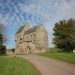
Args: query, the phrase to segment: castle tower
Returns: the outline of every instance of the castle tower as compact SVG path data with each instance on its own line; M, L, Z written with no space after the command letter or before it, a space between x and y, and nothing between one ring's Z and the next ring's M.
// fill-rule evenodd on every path
M30 26L28 21L26 21L25 26L25 31L26 31L30 29Z

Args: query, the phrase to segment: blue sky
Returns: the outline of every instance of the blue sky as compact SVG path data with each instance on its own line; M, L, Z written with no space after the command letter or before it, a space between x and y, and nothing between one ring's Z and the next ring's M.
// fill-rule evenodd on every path
M72 18L75 18L75 0L0 0L0 23L4 24L6 26L6 30L8 39L6 46L7 44L7 48L10 48L15 47L15 34L19 27L25 24L26 21L29 21L30 23L30 25L31 27L35 25L44 24L48 32L48 38L49 46L51 47L53 46L52 41L53 36L52 33L53 35L53 30L52 30L54 26L54 24L60 20Z

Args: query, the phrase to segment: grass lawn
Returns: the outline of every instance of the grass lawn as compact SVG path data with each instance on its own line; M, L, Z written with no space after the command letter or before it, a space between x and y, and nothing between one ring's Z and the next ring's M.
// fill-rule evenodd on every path
M54 48L50 48L50 50L48 52L44 53L40 53L40 55L49 57L61 60L71 63L75 64L75 53L68 53L62 52L58 52L58 49Z
M26 60L21 58L15 57L7 57L3 56L5 57L1 56L0 57L0 75L40 75L40 73L36 70L34 66L32 66L32 64Z

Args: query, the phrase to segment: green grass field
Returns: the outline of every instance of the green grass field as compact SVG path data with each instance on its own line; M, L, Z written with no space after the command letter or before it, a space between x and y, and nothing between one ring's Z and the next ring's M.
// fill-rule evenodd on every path
M50 48L48 52L44 53L40 53L40 55L45 56L52 58L59 59L57 60L62 60L67 62L75 64L75 53L68 53L62 52L58 52L59 49L54 48Z
M40 75L40 74L31 63L24 59L23 59L16 57L7 57L3 56L5 57L1 56L0 57L0 75Z

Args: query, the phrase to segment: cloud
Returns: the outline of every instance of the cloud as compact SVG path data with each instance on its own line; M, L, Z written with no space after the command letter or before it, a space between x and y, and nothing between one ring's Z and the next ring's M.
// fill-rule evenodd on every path
M53 29L55 23L59 21L59 20L68 19L72 17L73 18L75 18L75 7L74 9L75 5L75 0L0 0L0 23L1 23L7 26L7 31L8 35L15 35L15 33L20 26L25 24L25 21L28 20L30 21L31 26L41 24L39 23L43 23L45 26L48 32L49 36L49 44L52 45L53 32L52 28ZM13 41L12 38L11 41Z

